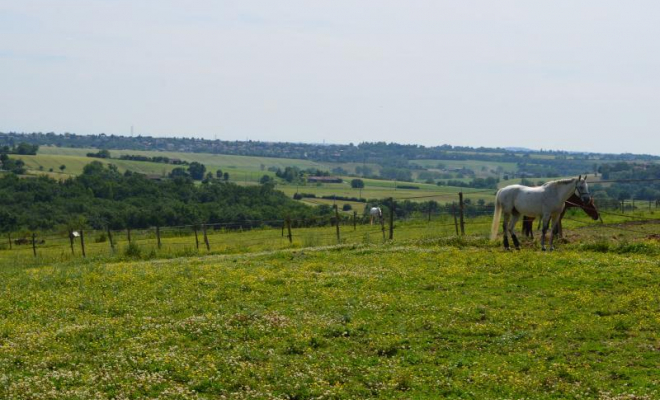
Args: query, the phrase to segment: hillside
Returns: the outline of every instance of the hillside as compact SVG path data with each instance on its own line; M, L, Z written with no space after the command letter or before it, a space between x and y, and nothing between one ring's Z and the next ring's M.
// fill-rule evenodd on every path
M658 301L660 266L657 261L659 246L649 243L627 252L595 252L573 245L551 254L528 251L508 253L479 241L428 239L385 245L362 245L223 256L194 257L155 261L113 261L102 258L21 266L2 263L0 297L0 398L123 398L200 399L223 398L523 398L546 399L562 398L655 399L660 379Z

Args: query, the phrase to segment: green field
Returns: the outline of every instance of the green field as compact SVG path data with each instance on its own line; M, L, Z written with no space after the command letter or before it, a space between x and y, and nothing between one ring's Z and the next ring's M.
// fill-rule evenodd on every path
M498 167L503 171L509 173L518 171L518 165L515 163L482 161L474 160L467 160L463 161L453 160L427 160L421 159L419 160L410 160L411 163L430 169L437 169L438 164L444 165L446 169L457 169L466 168L474 171L477 177L497 176L500 174L494 174L490 171L497 171Z
M278 180L277 188L292 197L295 192L312 193L318 196L336 196L372 199L379 199L391 197L399 199L409 198L413 201L425 201L434 200L442 203L458 201L458 192L463 191L468 199L491 201L493 193L464 188L444 187L421 183L398 182L372 179L363 179L366 187L361 191L350 188L350 180L355 178L345 176L342 184L312 184L294 185ZM295 166L301 168L318 168L324 170L340 167L350 172L362 164L348 163L337 164L329 163L318 163L304 160L292 159L175 152L165 152L122 150L112 150L111 154L115 157L124 154L129 154L150 156L165 156L191 162L196 161L206 165L207 171L214 172L219 169L230 174L230 181L245 185L257 184L259 179L265 174L275 176L272 172L267 171L268 167L284 168L288 166ZM116 165L120 172L128 170L140 173L165 176L176 166L169 164L111 159L101 159L86 157L85 153L97 151L93 149L64 148L43 146L36 156L22 155L13 156L21 159L25 162L30 174L46 174L58 180L82 173L83 167L94 160ZM315 199L302 201L308 204L333 204L332 200ZM412 185L420 189L402 189L397 187L403 185ZM62 173L59 169L60 165L67 166ZM373 170L379 170L377 166L368 164ZM343 202L352 204L355 208L359 203ZM470 192L480 192L471 196ZM263 164L266 171L261 170Z
M377 228L368 226L341 227L347 244L324 247L336 241L333 228L294 229L293 246L275 229L239 232L215 232L209 237L216 255L194 250L193 239L166 232L164 255L153 249L153 237L137 235L145 260L109 255L108 242L95 243L89 233L91 255L85 260L56 249L43 249L37 259L19 257L22 250L0 251L0 398L87 399L151 398L172 399L261 398L284 399L414 398L655 399L660 382L660 293L660 245L646 236L660 232L659 224L603 226L565 221L569 242L553 253L539 253L537 245L525 240L522 252L505 252L483 239L489 227L489 218L467 221L468 238L456 238L442 220L397 223L395 241L383 244ZM625 220L612 215L611 222Z
M363 164L351 163L320 163L312 161L297 159L245 156L199 153L125 150L110 150L112 157L118 157L122 155L141 155L150 157L159 156L178 159L189 162L196 161L202 163L207 167L207 171L214 172L219 169L230 173L232 180L239 181L257 182L260 177L265 174L273 175L266 170L271 167L284 169L286 167L297 167L302 169L313 168L324 170L330 170L336 167L342 167L350 173L355 173L355 167ZM68 162L72 164L70 173L77 174L82 173L82 166L94 160L115 164L122 170L129 169L143 173L161 173L165 170L169 171L176 166L166 164L146 162L115 160L102 160L86 157L87 152L97 152L97 149L69 148L41 146L35 160L43 159L42 165L57 169L61 164L65 164L69 170ZM41 165L28 158L26 162L30 168ZM378 166L371 164L365 164L375 170L379 170Z

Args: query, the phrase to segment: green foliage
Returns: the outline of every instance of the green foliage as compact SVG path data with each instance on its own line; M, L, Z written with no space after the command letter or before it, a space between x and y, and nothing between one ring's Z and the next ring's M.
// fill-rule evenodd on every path
M202 164L198 162L191 162L188 167L188 172L192 179L195 180L202 180L206 171L206 167Z
M202 221L213 223L248 220L280 220L284 215L301 216L319 215L320 210L293 201L270 185L243 187L229 183L222 183L214 180L203 185L195 185L186 175L180 176L174 174L173 179L160 182L151 180L143 175L131 173L120 174L113 166L105 167L100 161L94 161L84 167L83 175L63 181L58 181L45 177L33 179L19 179L11 174L0 178L0 206L6 214L17 221L12 228L29 227L33 229L51 229L59 225L66 225L83 215L94 229L102 229L108 226L113 229L132 228L142 228L155 225L166 226L193 224Z
M364 188L364 181L361 179L354 179L352 180L351 181L351 187L355 189Z

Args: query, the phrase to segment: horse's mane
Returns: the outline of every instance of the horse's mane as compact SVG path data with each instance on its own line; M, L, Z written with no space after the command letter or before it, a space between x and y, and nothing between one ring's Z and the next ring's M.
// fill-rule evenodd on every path
M570 184L574 183L575 179L576 178L566 178L568 179L563 179L552 181L546 182L543 186L557 185L562 184Z

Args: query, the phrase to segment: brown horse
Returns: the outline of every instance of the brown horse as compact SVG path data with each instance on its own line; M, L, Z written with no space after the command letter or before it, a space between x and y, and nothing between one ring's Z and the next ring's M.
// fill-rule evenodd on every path
M568 208L581 208L594 220L598 220L600 216L592 198L588 204L583 202L579 195L574 194L565 202L565 206L560 216L558 224L554 227L553 232L556 235L562 236L561 220ZM533 238L533 222L536 217L524 216L523 219L522 232L527 237Z

